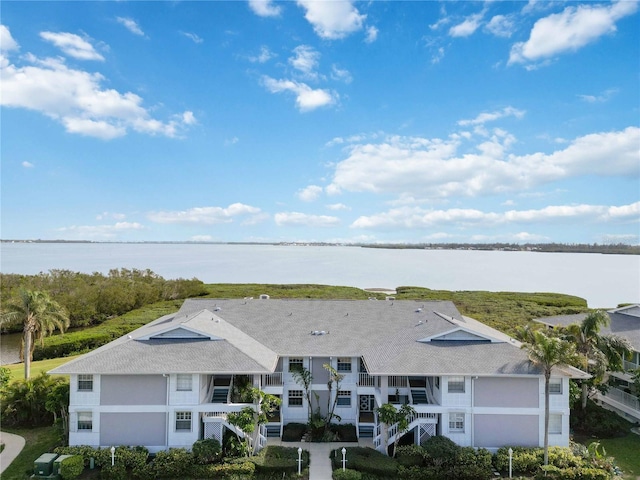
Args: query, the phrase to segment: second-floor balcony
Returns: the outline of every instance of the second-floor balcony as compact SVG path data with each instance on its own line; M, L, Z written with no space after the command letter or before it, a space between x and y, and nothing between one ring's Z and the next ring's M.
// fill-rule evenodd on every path
M628 372L631 371L631 372L635 370L640 368L640 365L636 364L635 362L631 362L626 360L623 360L623 366L624 370Z
M283 386L283 372L274 372L274 373L263 375L261 377L261 383L263 387L279 386Z
M626 392L617 388L611 387L604 396L605 397L640 413L640 399L636 396Z

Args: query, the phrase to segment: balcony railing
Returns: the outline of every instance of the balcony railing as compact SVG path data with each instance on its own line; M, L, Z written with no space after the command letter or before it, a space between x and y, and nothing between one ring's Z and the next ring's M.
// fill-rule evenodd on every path
M408 384L406 376L389 376L388 379L388 385L389 387L402 388L407 387Z
M262 375L262 386L283 386L283 372L275 372L271 374Z
M625 372L626 371L632 371L637 369L640 368L640 365L636 364L636 363L625 360L623 360L623 364Z
M362 387L375 387L376 381L376 377L374 377L365 372L360 372L359 375L358 381L358 385Z
M609 388L605 396L606 397L635 410L640 412L640 399L634 395L628 393L616 388Z

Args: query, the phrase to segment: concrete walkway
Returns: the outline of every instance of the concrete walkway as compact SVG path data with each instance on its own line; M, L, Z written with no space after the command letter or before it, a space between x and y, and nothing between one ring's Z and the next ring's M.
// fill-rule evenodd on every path
M357 446L364 447L369 447L373 448L373 444L370 438L364 439L360 439L358 443L352 442L346 442L342 443L338 442L329 443L309 442L283 442L279 439L273 438L268 438L268 445L281 445L285 447L297 448L302 447L303 450L309 451L310 455L309 476L309 480L331 480L332 476L332 471L331 460L329 456L332 450L337 449L348 448Z
M0 443L3 443L5 446L3 450L0 454L0 474L4 471L18 455L22 450L25 444L25 439L22 437L17 435L4 432L0 432Z

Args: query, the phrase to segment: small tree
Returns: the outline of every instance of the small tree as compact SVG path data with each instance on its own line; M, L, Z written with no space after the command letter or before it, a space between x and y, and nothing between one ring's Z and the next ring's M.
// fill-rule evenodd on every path
M70 385L68 381L63 382L65 383L57 383L49 392L45 404L45 409L54 414L54 425L60 421L61 434L64 440L65 444L68 442L69 424L69 416L68 412L69 402Z
M389 437L388 432L389 428L395 424L397 424L397 432L393 443L394 449L393 456L395 457L397 449L397 443L402 434L406 432L409 426L411 417L415 414L415 409L409 405L404 405L399 408L390 403L386 403L375 409L378 416L379 421L383 423L385 427L383 436L385 444L385 452L388 452L388 441Z
M231 412L227 414L227 422L232 425L244 433L244 437L241 437L237 431L235 432L238 439L244 446L243 450L247 457L250 455L250 436L253 432L256 425L255 418L255 410L251 407L245 407L238 412Z
M311 386L313 381L313 377L310 371L303 367L300 369L292 371L292 375L295 382L303 388L304 396L307 402L308 410L308 423L311 423L313 409L312 406L312 396Z

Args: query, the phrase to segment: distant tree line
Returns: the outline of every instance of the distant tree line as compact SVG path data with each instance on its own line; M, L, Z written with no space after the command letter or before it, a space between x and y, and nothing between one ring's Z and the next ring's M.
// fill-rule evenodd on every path
M555 252L560 253L591 253L614 254L640 254L640 245L630 245L621 243L611 244L605 244L549 243L533 244L529 243L525 244L509 243L421 243L417 244L363 244L359 246L370 248L413 249L436 249L459 250L492 250L515 251Z
M84 327L101 323L107 319L162 300L172 300L200 296L207 293L204 283L196 278L167 280L148 269L111 269L108 274L96 273L89 274L62 270L53 270L35 275L0 274L0 295L2 299L1 314L6 305L19 296L20 291L29 290L46 292L67 311L71 327ZM21 321L2 325L2 333L22 331Z

